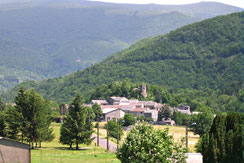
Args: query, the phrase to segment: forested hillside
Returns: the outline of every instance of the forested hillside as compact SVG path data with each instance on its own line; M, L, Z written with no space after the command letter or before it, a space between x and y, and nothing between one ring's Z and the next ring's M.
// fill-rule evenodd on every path
M143 40L124 50L109 57L102 62L94 65L82 71L77 72L67 76L53 79L49 79L41 82L29 82L22 84L27 88L32 87L46 98L59 102L70 102L76 91L85 96L95 88L103 84L110 83L114 81L119 81L128 78L133 82L143 82L176 89L186 89L186 88L203 90L208 88L224 92L233 90L243 88L244 74L244 12L240 12L224 16L220 16L180 28L167 34ZM4 99L11 99L20 86L17 86L9 92L3 94Z
M204 111L208 110L214 113L231 111L236 112L244 112L244 88L237 87L233 87L233 89L229 89L224 91L210 89L208 88L200 90L191 89L185 88L187 89L175 89L162 86L148 84L139 82L135 83L131 83L128 79L125 80L113 82L109 84L104 84L95 89L87 96L82 97L87 101L85 102L89 103L95 99L100 99L102 100L107 99L112 96L116 96L125 97L129 99L138 99L144 101L153 101L168 104L174 108L180 104L189 105L192 111ZM147 88L147 97L145 98L141 95L140 90L142 84L146 84Z
M128 47L133 43L140 39L167 33L179 27L198 21L219 15L240 11L243 9L223 4L210 2L175 6L149 4L147 5L114 4L110 3L92 2L81 0L5 0L0 2L0 58L1 71L0 86L0 91L3 91L19 83L30 79L39 80L44 78L57 77L79 70L85 69L91 65L100 61L111 54ZM24 79L22 74L26 76Z

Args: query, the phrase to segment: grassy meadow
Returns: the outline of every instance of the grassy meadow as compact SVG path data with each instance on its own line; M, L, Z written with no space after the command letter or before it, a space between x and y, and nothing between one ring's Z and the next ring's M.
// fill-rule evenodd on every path
M186 132L186 128L183 126L174 126L158 125L154 125L155 128L160 129L165 129L167 126L169 129L169 134L172 135L175 141L181 141L179 140L183 137L185 137ZM188 149L190 153L192 153L196 152L195 146L198 141L199 137L199 135L194 135L192 131L191 133L189 130L188 135L188 145L189 149ZM107 133L106 129L101 129L100 128L99 133L100 136L105 138L107 134ZM124 131L123 136L120 142L120 144L122 144L125 137L128 132L126 131ZM114 138L109 137L110 141L117 143L117 140ZM103 127L105 123L106 122L103 122L98 125L101 127ZM96 134L97 129L94 129L94 130Z
M103 148L99 147L95 147L94 143L88 146L84 145L80 145L80 150L71 150L70 151L69 146L60 144L59 141L60 131L61 124L56 123L52 123L52 126L54 130L55 138L52 142L48 143L42 143L42 148L38 149L31 150L31 162L34 163L82 163L100 163L109 162L113 163L120 162L116 157L115 153L110 152L106 152Z
M88 146L86 145L79 145L80 149L78 150L71 150L70 151L69 146L60 144L59 141L61 123L52 123L52 127L54 131L55 137L55 139L51 142L46 142L42 143L42 148L37 148L33 150L31 150L31 159L32 163L70 163L68 162L77 163L100 163L109 162L113 163L120 162L116 157L115 153L110 152L106 152L105 149L104 149L100 147L96 147L94 143ZM176 141L185 136L185 127L173 126L169 126L168 125L170 134L173 136ZM192 132L189 132L189 152L195 152L195 148L194 147L197 142L199 138L199 136L195 135L194 136ZM104 129L100 129L100 136L105 138L106 136L106 130ZM121 141L120 142L121 145L128 132L124 132L124 134ZM162 129L166 128L168 126L155 126L155 128ZM110 141L116 143L116 139L110 137ZM101 123L100 126L104 126L105 123Z

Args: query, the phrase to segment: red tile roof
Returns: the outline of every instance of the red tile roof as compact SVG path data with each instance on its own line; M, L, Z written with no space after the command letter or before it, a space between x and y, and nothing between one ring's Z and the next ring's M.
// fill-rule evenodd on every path
M130 111L132 112L144 112L148 109L146 108L135 108Z

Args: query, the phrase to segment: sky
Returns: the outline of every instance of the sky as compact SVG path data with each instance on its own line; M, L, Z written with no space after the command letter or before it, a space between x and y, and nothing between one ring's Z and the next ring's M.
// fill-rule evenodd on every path
M187 4L200 2L205 1L207 1L206 2L210 0L93 0L94 1L110 2L119 3L123 3L140 4L148 4L152 3L159 4L180 4ZM218 2L228 4L230 5L239 7L244 8L244 0L211 0L209 1L211 2Z

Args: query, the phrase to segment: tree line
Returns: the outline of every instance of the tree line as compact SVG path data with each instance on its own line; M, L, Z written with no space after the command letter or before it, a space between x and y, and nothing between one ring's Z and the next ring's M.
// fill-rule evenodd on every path
M34 143L39 143L39 147L41 147L41 142L52 141L54 137L52 128L50 126L52 119L51 115L52 111L48 100L44 100L39 94L32 89L25 91L23 87L21 87L15 99L15 104L13 105L10 104L6 105L2 105L0 113L1 115L0 123L1 125L0 131L0 136L3 136L23 142L27 142L32 145L32 148L34 148Z

